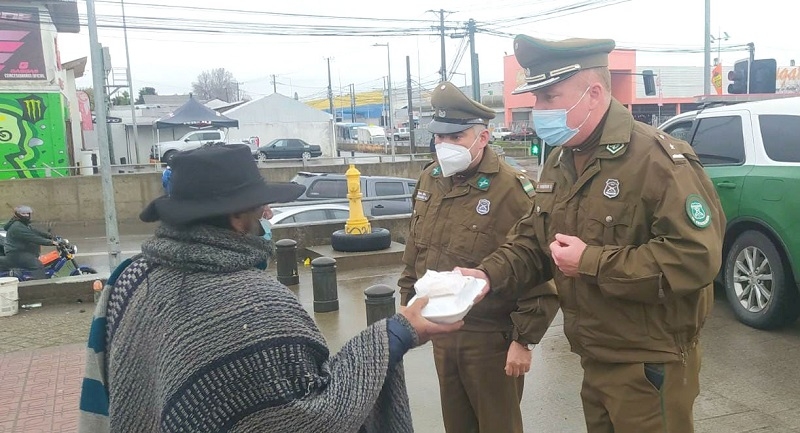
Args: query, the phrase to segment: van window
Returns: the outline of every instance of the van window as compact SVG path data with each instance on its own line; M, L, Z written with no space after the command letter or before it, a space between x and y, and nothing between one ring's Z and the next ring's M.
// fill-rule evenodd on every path
M312 185L307 190L306 195L310 198L346 198L347 193L346 180L321 179L312 183Z
M740 116L724 116L699 119L697 128L691 143L697 155L702 163L707 166L718 165L739 165L745 162L745 154L742 121Z
M769 158L775 161L784 162L800 162L800 116L786 115L760 115L759 120L762 138L765 150Z
M403 182L397 182L386 181L382 182L375 182L375 188L376 196L404 195L405 194Z
M664 129L664 131L673 137L680 140L687 141L690 139L689 135L691 131L692 124L692 120L686 120L688 121L678 122Z

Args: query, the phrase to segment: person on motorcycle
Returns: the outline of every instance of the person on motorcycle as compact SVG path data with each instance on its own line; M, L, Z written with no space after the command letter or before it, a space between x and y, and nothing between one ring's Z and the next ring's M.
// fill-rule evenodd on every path
M39 258L41 245L59 245L49 234L31 227L31 219L33 211L29 206L21 205L14 208L14 216L3 226L6 231L5 248L6 261L11 268L18 268L30 271L33 279L41 279L46 278L44 267Z

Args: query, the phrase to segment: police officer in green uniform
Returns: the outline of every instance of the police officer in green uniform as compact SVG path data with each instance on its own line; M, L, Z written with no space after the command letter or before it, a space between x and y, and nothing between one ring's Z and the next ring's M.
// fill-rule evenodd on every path
M403 259L406 266L399 281L402 305L406 305L415 292L414 284L427 270L450 271L456 266L475 267L489 254L505 242L506 235L515 223L531 209L534 186L530 179L504 162L487 146L489 139L488 122L495 116L492 110L470 99L449 82L441 82L430 96L435 116L427 128L435 135L437 160L423 170L413 194L414 207L409 237ZM523 296L487 296L470 310L461 330L449 336L433 340L435 362L439 379L444 423L447 433L522 433L522 420L520 410L524 375L530 368L532 349L540 340L557 312L558 303L553 282L547 282L525 292Z
M698 336L712 306L713 280L720 267L725 220L717 194L690 145L634 120L629 110L612 97L608 55L614 48L613 40L570 39L562 41L547 41L521 35L514 42L516 58L525 71L527 81L513 93L533 92L535 100L532 116L537 135L553 149L544 166L534 197L533 211L514 228L507 243L483 260L477 268L462 272L490 280L490 296L512 296L539 282L554 278L564 316L564 330L573 351L580 356L584 374L581 395L588 433L693 433L693 403L699 392L700 349Z

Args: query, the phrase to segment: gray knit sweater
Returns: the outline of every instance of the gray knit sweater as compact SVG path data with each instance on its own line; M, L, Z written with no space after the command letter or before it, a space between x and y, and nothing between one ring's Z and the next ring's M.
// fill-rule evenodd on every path
M108 298L106 317L107 348L106 359L110 432L379 432L412 432L408 399L401 365L389 368L389 345L385 321L378 322L353 338L335 355L330 355L322 334L291 291L254 267L268 258L269 244L261 238L208 227L178 230L163 226L142 246L143 258L134 262L121 274Z

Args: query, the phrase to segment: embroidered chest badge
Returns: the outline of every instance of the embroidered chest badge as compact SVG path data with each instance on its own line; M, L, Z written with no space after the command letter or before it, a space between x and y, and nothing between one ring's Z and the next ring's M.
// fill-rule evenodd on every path
M424 201L422 202L428 201L430 197L430 193L422 190L418 190L415 199L418 201Z
M616 144L610 144L606 146L606 148L611 154L615 154L619 152L624 147L624 143L618 143Z
M606 197L610 198L614 198L618 196L620 192L620 183L618 179L607 179L603 193Z
M490 180L486 177L480 177L477 182L477 184L478 188L484 191L488 189L490 185Z
M487 199L480 199L476 207L476 212L481 215L485 215L489 213L490 209L490 201Z
M703 198L696 194L689 194L686 199L685 207L687 215L692 223L699 228L704 228L708 227L711 221L711 214L708 209L708 206Z
M441 168L438 166L432 170L432 173L431 173L433 177L437 177L439 176L441 172Z

